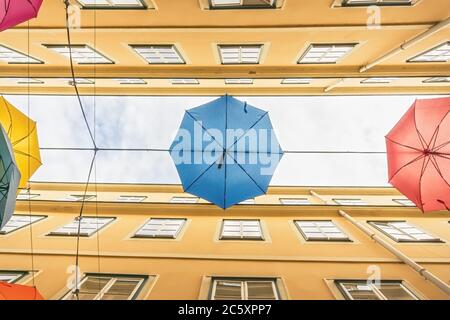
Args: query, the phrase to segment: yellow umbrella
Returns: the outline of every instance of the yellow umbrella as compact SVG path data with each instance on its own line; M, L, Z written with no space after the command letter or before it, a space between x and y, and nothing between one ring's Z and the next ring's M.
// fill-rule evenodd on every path
M21 174L21 178L19 188L26 188L30 178L42 164L41 159L37 133L36 123L8 102L4 97L0 97L0 123L6 132L11 142L16 162L19 170Z

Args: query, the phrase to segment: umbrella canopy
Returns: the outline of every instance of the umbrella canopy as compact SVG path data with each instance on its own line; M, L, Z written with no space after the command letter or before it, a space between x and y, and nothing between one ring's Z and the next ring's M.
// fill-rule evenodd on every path
M15 208L16 196L20 179L20 173L15 162L12 147L4 129L0 126L0 229L8 222L13 214Z
M0 32L13 27L19 24L27 21L33 18L37 17L38 12L43 1L44 0L0 0Z
M44 299L37 289L38 288L27 286L7 283L5 282L0 282L0 300L44 300Z
M16 162L19 170L21 174L21 178L19 186L21 188L26 188L27 183L30 178L41 165L41 159L37 133L36 123L9 103L4 97L0 97L0 123L5 130L11 142Z
M450 205L450 98L440 98L436 99L417 100L386 137L388 160L389 182L414 203L424 212L449 209Z
M206 104L186 111L177 135L170 149L171 156L174 161L183 186L184 191L205 199L222 208L227 208L237 203L265 193L275 170L282 157L283 153L274 132L268 113L230 96L224 96Z

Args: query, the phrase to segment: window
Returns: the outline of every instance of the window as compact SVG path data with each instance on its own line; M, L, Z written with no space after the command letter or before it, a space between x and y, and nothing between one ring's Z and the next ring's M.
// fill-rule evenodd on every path
M10 220L6 223L2 229L0 229L0 235L4 235L9 234L20 229L30 225L41 220L45 219L47 216L35 215L13 215Z
M75 78L75 81L77 85L92 84L96 83L94 81L94 80L83 78ZM71 78L65 78L64 81L67 81L68 84L72 86L74 85L73 79Z
M177 49L174 45L131 45L132 48L143 58L150 64L185 64L185 62L181 55Z
M182 84L189 85L198 85L199 83L200 82L196 79L172 79L170 80L171 84L176 85L184 85Z
M449 83L450 81L450 77L432 77L434 78L430 78L423 81L425 83Z
M113 217L81 217L81 224L78 216L71 222L61 227L54 231L53 231L48 235L55 236L77 236L79 229L80 233L80 236L87 237L91 236L101 229L116 219Z
M375 77L371 78L368 78L364 80L361 81L361 84L388 84L394 81L398 80L398 78L388 78L386 77L382 78Z
M262 45L218 45L221 62L223 64L259 64L260 60Z
M242 205L253 205L255 204L255 200L253 197L252 199L248 199L240 202L239 204Z
M220 239L223 240L233 239L252 240L263 240L263 236L261 226L259 220L223 220L222 228L221 233Z
M369 224L373 226L388 236L392 239L398 242L443 242L438 238L434 237L415 227L404 221L369 221Z
M253 79L225 79L225 84L253 84Z
M22 271L0 271L0 282L13 283L15 283L26 276L27 274L28 276L28 272Z
M121 195L118 199L119 202L127 202L136 203L144 201L147 197L145 196L132 196Z
M347 235L339 228L335 224L333 221L323 220L312 221L310 220L298 220L294 221L297 227L303 236L307 241L351 241Z
M148 278L147 276L123 275L113 275L91 274L87 274L78 284L79 292L78 296L73 292L68 293L61 299L66 300L135 300L142 289L145 282Z
M308 198L280 198L280 200L281 204L286 205L309 205L311 204Z
M335 64L349 54L352 49L357 45L355 44L312 44L301 57L298 61L299 64Z
M335 284L343 295L345 299L350 300L418 300L418 298L408 289L403 285L402 281L391 281L381 280L379 286L366 280L336 280Z
M403 5L408 6L412 4L412 0L343 0L342 5L345 6L370 6L374 5L383 6L399 6Z
M333 201L339 205L348 206L361 206L368 205L361 199L333 199Z
M417 206L410 200L408 199L393 199L393 201L404 206L413 207Z
M152 218L133 236L136 238L171 238L175 239L178 235L182 229L187 219L178 219L170 218L166 219L160 218Z
M132 78L126 78L128 79L123 78L121 79L115 79L120 83L118 84L127 85L132 85L147 84L147 83L144 79Z
M40 196L40 194L34 194L30 193L27 191L23 192L23 191L19 193L16 199L19 200L30 200L36 198Z
M82 201L88 201L96 198L96 196L94 195L70 195L64 198L65 201L71 201L75 202Z
M450 60L450 42L446 42L446 43L440 45L415 57L411 58L408 62L446 62Z
M309 83L313 80L312 79L306 78L287 78L282 80L281 84L311 84Z
M44 84L44 81L38 79L32 78L16 78L14 79L17 83L18 84Z
M103 8L116 9L146 8L145 2L142 0L77 0L82 6L82 7L87 9L92 8Z
M188 204L198 203L199 199L200 198L194 197L173 197L170 202L173 203L185 203L183 204L190 203Z
M245 9L276 8L276 0L210 0L210 9Z
M2 45L0 45L0 61L3 61L8 63L9 64L42 64L43 62L41 61L24 54L9 48Z
M211 292L210 300L279 300L279 296L276 279L262 279L256 278L252 279L228 278L213 278Z
M70 49L68 45L44 45L48 48L70 59L70 50L72 55L72 58L75 63L82 64L113 64L113 61L112 61L89 46L85 45L72 45Z

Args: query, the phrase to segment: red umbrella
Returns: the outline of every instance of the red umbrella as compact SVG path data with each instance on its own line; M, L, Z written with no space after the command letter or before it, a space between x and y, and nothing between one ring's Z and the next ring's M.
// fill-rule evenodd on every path
M35 287L7 283L5 282L0 282L0 300L45 300Z
M414 203L424 212L443 210L449 210L450 204L450 97L433 99L417 100L386 137L388 160L389 182Z
M44 0L0 0L0 32L13 27L21 23L29 20L33 18L37 17L38 12L43 1Z

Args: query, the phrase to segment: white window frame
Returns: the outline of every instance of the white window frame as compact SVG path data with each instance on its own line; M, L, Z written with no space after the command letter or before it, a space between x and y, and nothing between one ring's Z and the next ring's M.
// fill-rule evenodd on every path
M255 65L260 64L263 50L264 46L263 44L218 44L217 47L219 53L220 61L222 65ZM243 62L243 61L245 55L246 54L242 52L250 48L254 48L258 49L257 58L254 62ZM231 62L227 62L224 58L223 51L225 49L233 49L237 51L238 56L236 60Z
M0 235L7 235L22 229L31 225L47 218L49 216L43 215L26 215L14 214L11 218L0 231ZM18 223L14 221L15 217L21 217L25 220L28 220L24 222L24 223L14 227L15 228L8 231L4 231L4 227L5 228L9 225L7 224Z
M184 218L151 218L134 234L133 238L151 238L149 239L155 238L174 239L178 238L178 237L185 226L188 219ZM157 232L161 232L167 225L167 221L168 223L170 221L176 221L180 223L177 230L171 235L165 235ZM144 228L149 227L149 224L153 221L159 221L163 222L158 226L158 230L152 235L143 234L139 234Z
M450 83L450 76L446 77L444 76L442 77L434 77L424 80L423 83Z
M133 203L139 203L144 201L149 197L145 196L129 195L120 195L117 200L118 202Z
M313 204L311 203L309 198L279 198L280 203L283 205L295 205L299 206L309 205ZM298 201L298 203L294 203L297 201Z
M336 64L340 62L350 55L355 49L358 45L358 43L311 43L306 50L305 50L297 61L297 64ZM353 47L349 50L343 55L333 61L323 62L325 61L311 62L307 62L303 61L308 55L313 48L315 48L316 47L328 47L328 49L325 54L325 55L335 48L338 47Z
M17 59L20 55L20 58L25 58L26 60L27 61L19 62L15 62L11 60L8 58L0 58L0 61L4 62L8 64L44 64L44 62L21 52L0 44L0 52L1 52L3 48L3 52L9 52L12 54L18 55L16 57ZM15 58L10 58L13 59Z
M219 240L234 240L257 241L263 241L265 240L263 231L261 223L261 220L257 219L223 219L222 221ZM257 222L258 230L259 228L259 233L258 237L251 237L253 236L244 235L245 231L244 223L246 223L247 222ZM228 227L226 223L232 221L236 223L239 223L239 236L224 235L225 229Z
M307 242L352 242L348 234L341 229L333 220L294 220L294 223L300 233ZM318 233L321 233L323 237L319 238L309 237L307 232L303 229L305 227L298 224L303 222L306 223L311 223L315 226L311 227L317 229ZM339 232L345 236L345 238L339 237L332 237L328 235L331 233L327 233L324 227L319 224L325 222L333 224L332 228L336 228Z
M173 65L186 64L186 61L179 50L175 44L131 44L130 46L133 51L140 57L149 64L160 65ZM152 54L160 55L158 58L162 61L152 62L151 59L142 54L139 50L151 50L155 52ZM169 60L161 54L159 52L159 50L172 50L177 56L178 60L174 61Z
M399 199L393 199L393 203L394 202L401 205L405 207L416 207L416 206L411 200L407 199L403 199L397 198ZM409 203L411 204L407 204L407 202Z
M333 200L337 205L344 206L366 206L368 205L363 199L359 198L333 198ZM352 203L352 201L358 201L361 203ZM348 203L345 203L346 202Z
M140 78L119 78L115 80L118 81L120 85L145 85L149 83L145 80Z
M407 60L408 63L445 63L450 61L450 57L445 60L438 60L434 61L419 59L422 57L429 54L430 53L437 50L442 47L446 46L450 46L450 41L447 41L431 49L425 51ZM448 50L448 52L450 52L450 48Z
M370 225L380 232L394 241L400 243L441 243L445 241L428 233L404 220L387 221L377 220L368 221L369 226ZM396 223L407 223L410 227L415 229L419 231L423 234L432 238L430 239L414 239L414 236L400 228L394 225ZM410 238L410 240L401 239L384 230L378 224L382 224L388 224L388 227L392 228L404 235Z
M78 236L78 229L80 232L79 237L90 237L97 233L101 230L105 228L109 225L116 220L116 217L105 217L101 216L97 217L93 216L82 216L81 221L84 219L97 219L97 221L100 219L105 219L110 221L101 224L97 222L98 223L90 223L96 227L91 231L87 231L89 232L84 231L82 226L78 228L79 222L79 217L77 217L71 221L61 226L55 230L50 232L48 235L49 236L71 237ZM74 226L77 228L75 229L72 228L68 229L69 226ZM75 230L72 232L68 231L64 231L65 229L70 230Z
M277 284L277 279L273 278L247 278L235 277L237 278L231 277L213 277L210 298L210 300L215 300L217 284L219 282L241 282L241 300L249 300L248 295L248 283L255 282L271 282L274 295L274 300L280 300L280 296L279 291Z
M69 195L64 198L63 201L77 202L88 201L95 199L96 199L96 195L92 195L86 194L87 195L71 194L73 195Z
M241 205L255 205L255 198L250 198L252 199L249 199L242 201L237 204Z
M16 283L20 280L27 276L30 273L27 271L14 271L4 270L0 270L0 277L1 281L8 283ZM8 279L10 280L5 281L8 277L6 276L12 276Z
M213 10L228 9L276 9L278 0L267 0L270 1L268 4L255 5L251 5L245 4L245 0L234 0L234 2L227 4L219 4L215 4L216 1L220 3L220 0L208 0L209 4L209 9ZM238 2L240 3L235 3Z
M195 204L199 202L199 198L198 197L180 196L173 196L170 201L170 203L179 204Z
M68 59L70 59L70 55L69 50L71 50L72 54L72 58L73 62L79 65L84 65L107 64L114 64L114 61L110 59L106 56L100 52L88 45L84 44L72 44L69 48L69 44L44 44L45 47L51 50L55 53ZM78 58L76 57L77 53L76 49L87 49L91 51L93 55L97 55L100 57L96 60L94 56L94 62L81 62L77 61ZM65 49L66 52L60 52L60 50ZM96 61L100 59L102 61Z
M188 78L179 78L175 79L170 79L170 83L173 85L199 85L200 83L198 79Z
M226 85L251 85L254 83L254 79L246 78L239 78L234 79L226 79L224 80Z
M395 81L399 80L399 78L391 77L370 77L372 78L367 78L361 81L360 83L363 84L389 84Z
M26 201L37 198L41 196L41 194L26 192L20 192L17 196L16 200L21 201Z
M379 300L389 300L380 290L375 283L372 283L366 280L334 280L335 285L341 293L346 300L355 300L352 295L344 285L345 284L353 284L366 286L371 289L372 292L376 295ZM381 280L380 283L393 284L397 284L408 294L415 300L421 300L413 292L404 285L403 281L399 280L400 281L394 280Z
M130 4L116 4L115 5L114 0L103 0L108 3L106 4L86 4L81 0L76 0L83 9L113 9L117 10L122 9L147 9L148 7L144 0L136 0L137 4L136 5Z
M98 274L85 274L83 278L79 282L76 288L81 288L82 284L87 281L89 277L96 278L103 278L110 279L108 283L104 286L92 300L102 300L101 298L109 291L116 281L126 281L139 279L134 290L130 294L126 300L135 300L137 295L142 289L144 284L149 277L143 276L128 275ZM67 300L74 295L73 288L60 299L63 300Z
M408 7L413 5L418 0L407 0L410 2L408 3L398 0L398 2L392 2L394 1L389 2L385 2L385 0L365 0L365 2L356 3L358 2L350 3L354 1L355 0L341 0L341 6L344 7L358 7L379 6L404 6Z
M311 83L313 79L309 78L286 78L281 81L281 84L286 85L306 85Z

